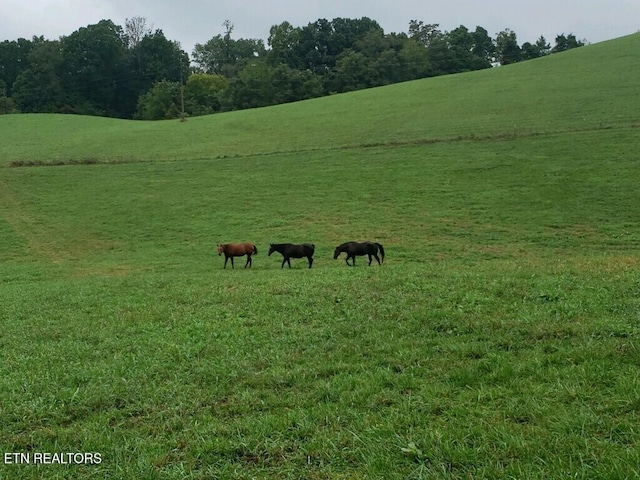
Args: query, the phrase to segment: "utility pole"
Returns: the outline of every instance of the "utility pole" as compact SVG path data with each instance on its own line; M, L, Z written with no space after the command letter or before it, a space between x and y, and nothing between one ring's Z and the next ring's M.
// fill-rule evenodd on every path
M181 122L185 122L186 120L184 105L184 85L181 84Z
M180 87L181 105L181 117L180 121L185 122L186 120L184 104L184 87L183 70L183 66L182 61L181 59L180 72L180 81L181 89Z

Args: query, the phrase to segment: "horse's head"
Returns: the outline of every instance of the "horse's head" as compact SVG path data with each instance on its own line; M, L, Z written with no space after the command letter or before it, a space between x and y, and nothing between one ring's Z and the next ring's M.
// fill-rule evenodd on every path
M340 248L338 247L336 247L333 258L336 259L337 259L341 252Z
M222 244L218 244L217 247L217 252L219 256L223 253L224 249L223 245Z
M268 256L270 256L275 250L275 248L273 244L271 242L270 247L268 252Z

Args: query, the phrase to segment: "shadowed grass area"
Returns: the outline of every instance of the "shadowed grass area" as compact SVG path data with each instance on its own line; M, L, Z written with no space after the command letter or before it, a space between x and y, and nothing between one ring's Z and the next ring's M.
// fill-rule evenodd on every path
M410 478L632 478L638 475L638 382L640 318L640 232L637 221L638 163L637 93L629 87L639 72L630 60L638 35L507 68L430 80L271 108L175 122L142 123L78 117L44 116L0 117L7 141L0 146L0 348L0 450L4 452L99 452L102 462L94 465L0 464L0 476L11 478ZM362 257L354 269L332 258L333 248L342 241L368 239L383 243L387 255L383 266L367 267ZM249 240L259 247L252 269L223 269L215 244ZM280 256L266 256L269 242L314 242L317 250L312 270L303 259L282 270Z

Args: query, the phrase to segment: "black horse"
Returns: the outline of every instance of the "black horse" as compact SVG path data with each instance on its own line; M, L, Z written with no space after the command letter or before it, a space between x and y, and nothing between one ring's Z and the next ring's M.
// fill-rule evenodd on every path
M313 261L313 256L315 249L315 245L307 243L303 244L298 244L285 243L281 244L270 244L268 255L269 257L274 251L283 255L283 259L281 267L282 269L286 261L291 269L290 258L300 258L307 257L309 264L309 268L311 268Z
M376 259L379 265L381 264L381 260L378 254L379 251L382 258L382 263L384 260L385 254L383 246L379 243L366 241L362 243L358 242L347 242L336 247L334 254L334 259L337 259L339 255L344 251L347 255L345 261L348 266L355 266L355 256L361 256L368 255L369 261L369 267L372 262L372 258ZM352 258L352 264L349 264L349 258Z

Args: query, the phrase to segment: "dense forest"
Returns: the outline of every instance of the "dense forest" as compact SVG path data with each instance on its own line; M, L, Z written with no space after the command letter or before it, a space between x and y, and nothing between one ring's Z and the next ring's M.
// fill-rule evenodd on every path
M191 58L177 42L166 38L162 30L149 28L145 18L135 17L126 21L124 28L107 19L82 28L56 41L38 37L0 42L0 113L70 113L140 119L167 119L278 104L416 79L483 69L523 61L585 45L573 35L557 35L553 48L542 35L535 43L518 44L516 32L506 29L492 38L484 28L477 26L473 32L463 25L449 32L440 30L439 25L411 20L406 33L385 33L377 22L366 17L358 19L336 18L330 21L321 19L302 27L295 27L287 22L272 26L268 40L233 38L233 24L226 20L223 33L195 46Z

